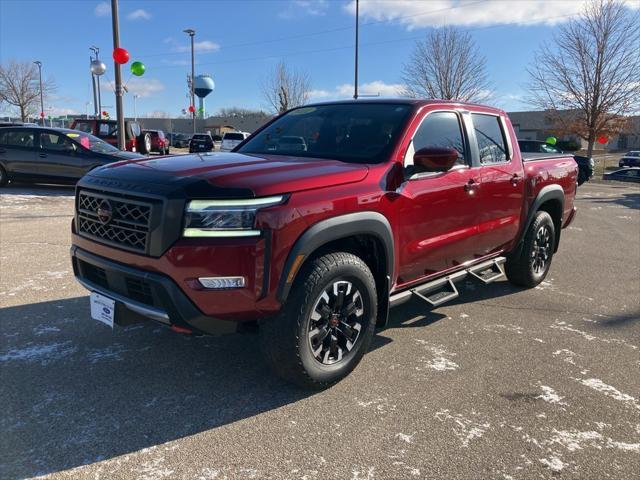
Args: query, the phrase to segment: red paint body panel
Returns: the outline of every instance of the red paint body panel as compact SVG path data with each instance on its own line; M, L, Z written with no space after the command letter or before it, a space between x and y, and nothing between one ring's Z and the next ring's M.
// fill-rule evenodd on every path
M529 209L537 194L547 185L560 184L565 194L563 225L572 218L576 186L577 166L571 156L523 163L513 129L504 112L491 108L474 105L442 102L416 102L414 115L387 161L380 164L352 164L331 160L265 155L261 156L225 153L146 159L107 165L104 170L119 169L159 170L175 177L196 176L220 187L250 189L258 197L290 193L287 203L258 211L255 228L265 232L262 237L241 239L180 239L159 258L130 253L91 241L74 234L72 243L82 249L117 262L170 277L197 307L207 316L238 321L254 320L277 313L282 306L277 298L278 283L288 272L284 271L285 263L295 243L308 228L323 220L354 212L371 211L384 215L392 227L395 252L395 272L389 272L392 292L450 271L465 262L510 251L522 232ZM404 179L403 159L413 135L422 118L430 112L442 109L498 115L505 119L513 151L509 163L490 166L478 165L460 168L414 180ZM247 282L245 288L225 291L197 290L189 286L188 280L203 276L232 276L243 275ZM470 191L466 186L472 180L475 186Z

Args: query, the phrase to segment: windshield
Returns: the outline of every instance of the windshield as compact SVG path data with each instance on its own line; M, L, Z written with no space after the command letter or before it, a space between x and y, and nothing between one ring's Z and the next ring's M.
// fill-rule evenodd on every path
M112 154L120 151L117 148L98 138L90 134L78 131L74 131L72 132L65 132L65 135L89 150L96 153Z
M240 133L225 133L223 139L226 140L244 140L244 136Z
M379 103L350 103L304 107L295 109L282 116L252 138L237 151L242 153L290 155L331 159L356 163L379 163L385 160L393 147L409 116L412 106L407 104Z

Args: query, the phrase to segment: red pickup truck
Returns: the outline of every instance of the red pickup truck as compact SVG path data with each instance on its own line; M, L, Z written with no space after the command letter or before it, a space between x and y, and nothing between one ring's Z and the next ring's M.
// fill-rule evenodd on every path
M78 182L71 254L76 278L91 291L92 317L113 326L152 318L177 332L218 334L233 332L257 325L267 361L284 379L312 388L322 388L341 380L356 366L368 348L376 327L386 325L390 307L413 298L435 307L457 296L456 282L468 276L483 284L505 277L515 284L533 287L545 279L562 230L574 219L577 166L570 154L523 159L511 124L504 111L479 105L438 101L408 100L361 100L312 105L293 109L268 123L229 153L209 153L121 162L95 169Z

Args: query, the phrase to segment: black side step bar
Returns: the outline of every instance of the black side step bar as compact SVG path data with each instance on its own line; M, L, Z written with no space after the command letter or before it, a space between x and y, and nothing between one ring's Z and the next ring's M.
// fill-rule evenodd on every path
M502 257L498 257L469 267L465 269L398 293L390 295L390 306L393 307L405 302L414 296L426 302L432 307L436 307L456 298L460 295L454 283L461 281L469 275L471 275L479 280L484 284L488 284L503 278L505 276L502 265L506 262L506 258Z

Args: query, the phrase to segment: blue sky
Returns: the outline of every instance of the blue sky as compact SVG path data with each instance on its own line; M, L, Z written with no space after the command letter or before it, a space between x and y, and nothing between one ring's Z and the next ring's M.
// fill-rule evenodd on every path
M121 45L130 52L132 61L141 60L148 69L142 78L130 78L128 64L124 70L130 91L138 94L137 111L139 116L161 112L175 115L188 106L186 76L190 69L189 39L182 31L187 28L196 29L196 73L210 74L216 82L216 90L207 98L207 111L211 113L222 107L267 108L261 89L261 82L278 61L282 60L290 67L305 70L311 78L315 100L349 97L353 91L354 0L236 0L230 1L120 0ZM400 82L402 64L408 59L415 41L437 25L457 25L471 32L480 50L486 57L489 77L495 92L494 104L509 110L525 110L526 68L541 42L550 40L555 29L581 9L584 0L361 0L360 92L393 96ZM108 68L103 80L103 105L114 106L114 96L109 84L113 77L110 3L91 0L0 0L0 59L4 62L11 60L42 60L44 77L53 76L58 87L57 93L46 104L55 114L83 113L92 99L88 66L89 46L97 45ZM133 115L133 95L125 95L125 113ZM640 1L632 0L629 5L638 9ZM113 117L115 108L106 108Z

